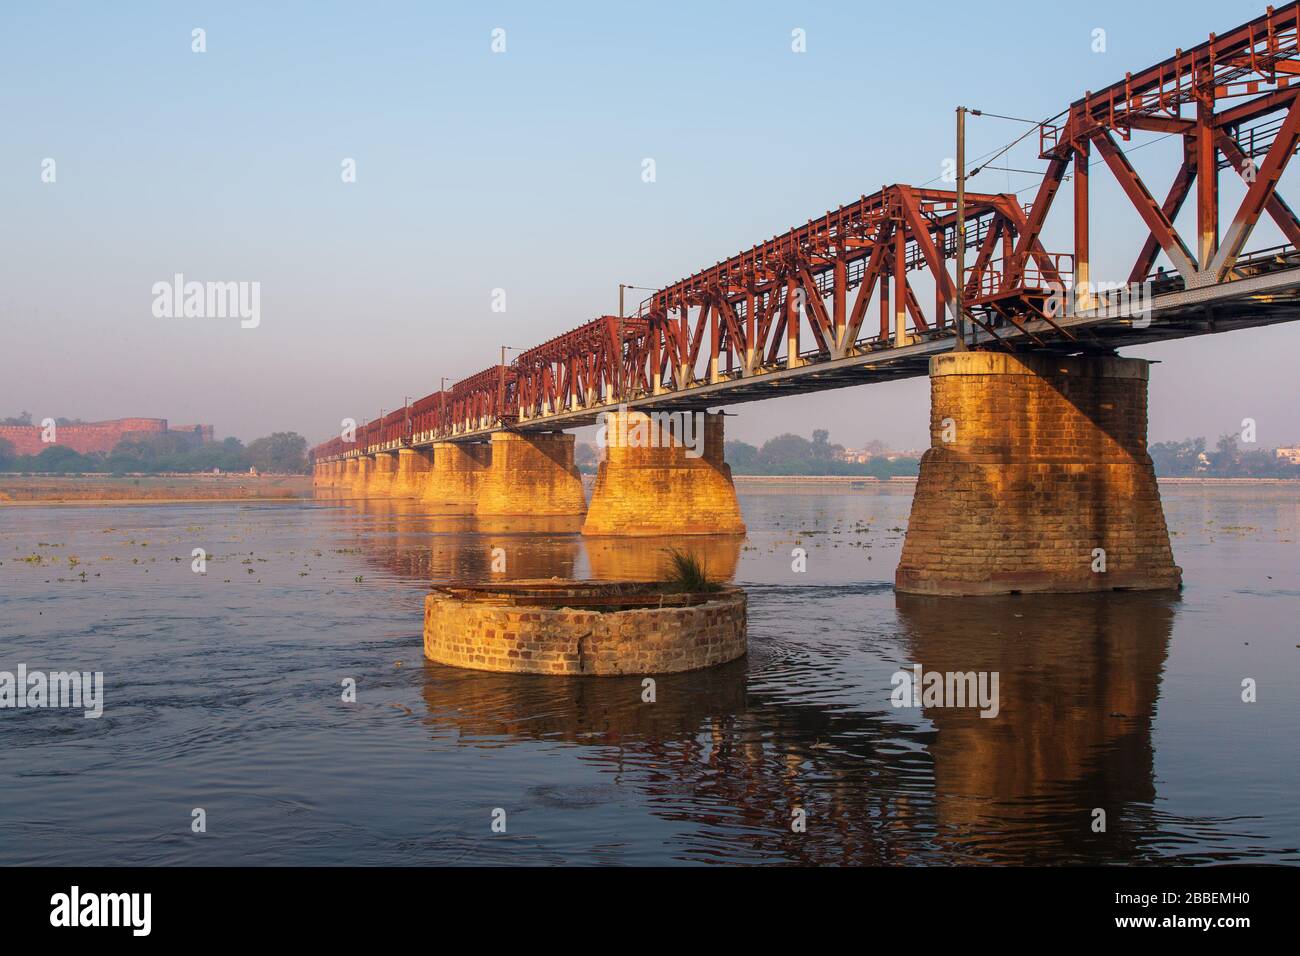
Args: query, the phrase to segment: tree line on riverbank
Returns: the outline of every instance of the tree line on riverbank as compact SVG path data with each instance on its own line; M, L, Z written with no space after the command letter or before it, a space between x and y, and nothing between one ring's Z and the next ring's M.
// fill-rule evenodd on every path
M262 473L303 474L309 471L306 439L294 432L278 432L255 440L246 445L234 436L219 442L196 443L192 436L176 433L145 435L123 439L108 453L80 453L66 446L52 444L35 455L17 455L11 442L0 439L0 471L43 474L89 473L147 473L247 472L251 467Z
M884 478L918 475L919 459L914 457L888 457L878 455L861 462L846 460L844 446L829 442L829 431L820 429L813 432L812 440L790 433L778 435L758 446L739 441L725 442L725 457L734 474L747 475L804 476L854 476Z
M1223 477L1300 478L1300 465L1278 457L1273 449L1249 449L1242 446L1236 434L1226 434L1219 438L1213 451L1207 451L1206 439L1202 437L1151 444L1148 449L1158 475L1165 477Z
M739 441L726 441L724 448L725 457L734 474L790 476L854 476L884 478L899 476L914 476L918 473L919 459L915 457L874 457L864 462L845 461L843 446L831 443L827 430L815 430L811 440L789 433L779 435L758 446ZM575 450L575 462L582 473L596 473L601 456L600 448L590 443L578 443Z

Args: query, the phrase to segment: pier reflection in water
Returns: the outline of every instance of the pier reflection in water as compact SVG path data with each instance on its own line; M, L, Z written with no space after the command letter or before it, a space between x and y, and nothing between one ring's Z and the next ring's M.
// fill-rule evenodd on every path
M664 578L670 552L677 550L698 557L713 580L728 581L734 579L744 538L733 536L680 535L649 538L582 538L579 534L583 517L483 517L425 513L424 506L407 501L353 500L342 505L372 520L356 530L356 540L366 555L391 573L434 582L473 582L576 577L615 580L654 581Z
M964 601L959 609L943 599L898 595L904 647L928 671L998 673L1000 710L995 718L984 718L976 708L930 707L922 711L935 730L927 749L933 762L936 825L944 840L976 852L1036 861L1131 859L1150 835L1144 811L1156 798L1153 770L1152 723L1173 622L1176 596L1158 593L1120 593L1105 595L1061 595L1048 601L987 598ZM1094 810L1105 812L1106 830L1096 833L1092 827Z
M890 584L910 500L894 489L835 494L767 489L744 495L747 538L583 539L572 519L477 519L393 501L86 509L13 509L1 531L0 647L32 666L105 669L110 690L104 718L94 722L46 711L6 720L0 770L19 782L0 807L0 862L95 863L837 863L1223 861L1297 862L1300 834L1294 740L1300 726L1293 622L1300 608L1300 513L1293 495L1223 501L1181 492L1166 497L1187 586L1184 592L943 599L896 596ZM420 648L421 603L430 583L556 577L653 579L670 547L688 549L749 592L750 655L712 670L658 677L652 704L639 678L564 678L470 672L424 662ZM917 663L927 671L998 672L999 716L983 720L976 709L891 706L892 675ZM175 814L183 832L193 805L221 821L201 843L165 835ZM1241 675L1257 675L1269 696L1253 709L1238 702ZM189 552L201 544L211 553L207 576L190 573ZM495 837L487 828L492 808L508 810L509 832ZM358 703L339 704L341 678L357 680ZM61 553L81 557L73 576L58 564ZM791 831L794 810L806 812L807 832ZM1106 811L1106 832L1093 832L1093 809ZM807 571L792 570L794 550L807 551ZM506 569L494 572L494 548L505 553ZM36 552L43 562L7 560ZM2 839L34 831L40 840Z

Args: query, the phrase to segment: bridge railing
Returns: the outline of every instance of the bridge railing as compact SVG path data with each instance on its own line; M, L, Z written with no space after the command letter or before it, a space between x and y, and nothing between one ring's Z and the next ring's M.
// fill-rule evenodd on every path
M1060 288L1068 289L1073 285L1074 273L1074 256L1067 253L1047 253L1046 258L1050 266L1037 261L1021 269L1018 284L1011 290L1006 289L1006 262L1001 258L993 260L983 267L967 269L967 291L971 293L969 301L975 305L1010 294L1014 295L1037 294Z

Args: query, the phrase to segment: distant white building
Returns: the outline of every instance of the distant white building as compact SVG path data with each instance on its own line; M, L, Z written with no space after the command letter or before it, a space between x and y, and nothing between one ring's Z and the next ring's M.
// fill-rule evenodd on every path
M906 450L902 451L884 448L880 449L874 449L870 446L860 450L844 449L839 456L840 460L849 463L864 464L876 458L893 461L903 458L919 458L923 453L919 450Z
M1300 464L1300 446L1293 446L1289 447L1280 447L1275 450L1276 457L1281 460L1293 465Z

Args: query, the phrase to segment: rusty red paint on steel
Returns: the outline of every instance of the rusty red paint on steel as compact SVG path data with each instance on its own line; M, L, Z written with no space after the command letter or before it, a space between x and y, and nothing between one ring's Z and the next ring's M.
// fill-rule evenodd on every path
M644 385L643 363L637 360L650 324L641 318L620 318L606 315L522 353L515 359L517 405L520 416L535 416L597 401L604 397L606 385L621 377L623 381L639 374ZM618 347L620 324L622 328L624 348ZM615 368L622 363L622 372Z
M901 336L951 336L954 311L955 194L950 190L894 185L856 200L657 291L628 319L605 315L519 354L509 366L494 366L358 429L355 444L334 438L312 450L317 461L410 440L478 431L577 407L683 389L699 382L751 376L776 368L887 348ZM1227 281L1258 219L1268 214L1292 246L1300 246L1300 221L1276 190L1277 183L1300 142L1300 3L1293 1L1078 99L1039 129L1041 157L1048 163L1031 202L1023 205L1014 194L968 193L965 221L968 255L963 291L967 317L980 328L1024 330L1025 317L1041 317L1045 288L1090 278L1089 184L1093 165L1110 173L1146 227L1128 279L1146 279L1163 251L1187 288ZM1182 136L1184 156L1162 201L1156 197L1123 152L1133 130ZM1047 217L1067 177L1074 181L1070 251L1048 251L1042 237ZM1246 180L1247 194L1230 217L1221 217L1217 173L1221 165ZM1173 224L1186 199L1195 196L1197 234L1190 243ZM916 287L933 289L933 307L922 306ZM879 312L878 328L867 317L873 309Z

